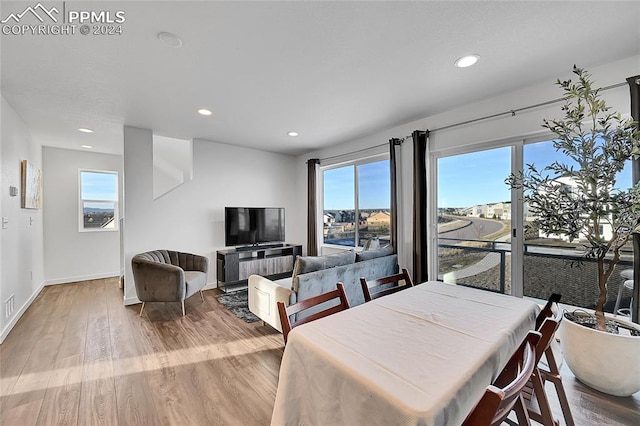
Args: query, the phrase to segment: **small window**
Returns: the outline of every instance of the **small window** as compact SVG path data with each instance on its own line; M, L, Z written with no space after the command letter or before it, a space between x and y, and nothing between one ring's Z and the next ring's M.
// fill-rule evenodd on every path
M117 172L107 171L100 171L80 170L79 175L79 181L80 185L79 192L80 196L79 205L79 230L82 232L93 231L114 231L118 230L118 176Z

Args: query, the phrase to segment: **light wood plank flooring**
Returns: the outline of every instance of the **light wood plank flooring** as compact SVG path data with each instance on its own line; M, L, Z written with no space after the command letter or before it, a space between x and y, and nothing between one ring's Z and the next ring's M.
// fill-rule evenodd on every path
M245 323L223 307L215 297L219 290L205 291L205 303L196 295L186 302L187 315L182 317L179 303L147 303L143 317L138 316L140 306L124 307L122 293L115 278L46 287L20 320L0 348L0 425L34 425L268 425L274 402L283 347L281 335L268 326ZM630 398L612 398L588 389L575 380L567 369L564 379L576 422L580 425L640 425L640 394Z

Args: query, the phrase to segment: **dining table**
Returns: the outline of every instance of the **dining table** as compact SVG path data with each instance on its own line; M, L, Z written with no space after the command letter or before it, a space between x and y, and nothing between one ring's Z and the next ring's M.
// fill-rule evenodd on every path
M539 306L533 301L493 292L435 281L429 281L296 327L290 332L283 356L271 425L460 425L482 396L487 386L492 383L530 330L534 328Z

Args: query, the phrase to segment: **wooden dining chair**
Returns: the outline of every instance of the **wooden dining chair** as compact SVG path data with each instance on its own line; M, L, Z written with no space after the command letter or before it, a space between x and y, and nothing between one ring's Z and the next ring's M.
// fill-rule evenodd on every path
M278 302L278 309L281 322L285 346L287 342L288 335L292 328L297 326L335 313L350 308L343 283L339 282L336 289L301 301L291 305L287 306L282 302ZM291 322L291 316L303 311L317 306L334 299L338 299L338 304L311 314L304 317Z
M414 286L408 270L403 268L401 273L369 281L364 278L360 278L360 282L361 284L365 302L371 301L371 300L406 289ZM404 282L404 285L400 285L400 282ZM392 286L389 284L395 284Z
M522 396L522 391L529 380L536 366L535 348L540 338L540 333L532 330L528 334L523 342L516 350L494 383L488 386L483 396L463 422L463 426L492 426L501 424L511 412L515 411L518 421L518 425L530 425L530 420Z
M567 426L574 426L574 422L562 380L555 354L552 346L558 329L563 318L563 314L558 305L561 295L553 294L537 318L536 325L541 337L536 347L536 367L528 384L523 394L530 418L547 426L557 425L559 423L554 419L545 388L545 384L547 380L553 383L558 397L565 421Z
M561 298L561 294L557 294L553 293L549 298L547 302L536 318L536 331L542 326L542 324L546 318L555 316L560 309L559 308L558 304Z

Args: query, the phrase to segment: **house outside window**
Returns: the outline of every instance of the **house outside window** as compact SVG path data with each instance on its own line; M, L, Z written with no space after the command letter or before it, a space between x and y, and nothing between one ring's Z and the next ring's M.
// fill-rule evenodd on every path
M118 231L118 173L113 171L79 170L79 232L105 231Z
M390 198L390 163L387 155L322 168L323 203L323 244L351 247L373 248L379 246L384 246L390 243L390 225L391 221Z

